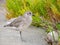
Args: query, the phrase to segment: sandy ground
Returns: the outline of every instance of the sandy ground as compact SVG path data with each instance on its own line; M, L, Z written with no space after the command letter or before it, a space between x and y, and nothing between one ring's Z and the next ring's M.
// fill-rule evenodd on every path
M0 45L47 45L46 41L44 39L46 35L45 31L43 29L31 26L29 28L22 32L22 36L24 41L21 41L20 36L18 31L15 31L15 30L8 27L4 28L5 27L1 27L6 23L5 14L5 9L0 7Z

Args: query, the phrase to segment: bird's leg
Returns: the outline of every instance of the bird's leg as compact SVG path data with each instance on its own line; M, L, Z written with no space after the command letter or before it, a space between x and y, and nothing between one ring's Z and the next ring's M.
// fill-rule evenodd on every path
M20 37L23 42L22 35L22 31L20 31Z

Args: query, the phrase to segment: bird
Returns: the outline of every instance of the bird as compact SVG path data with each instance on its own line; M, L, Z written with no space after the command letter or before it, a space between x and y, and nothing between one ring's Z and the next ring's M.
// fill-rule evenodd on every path
M24 16L19 16L16 18L11 19L10 22L9 22L5 25L3 26L6 27L16 27L17 29L18 32L19 30L21 40L23 41L22 36L22 31L26 29L31 25L32 21L32 12L31 11L27 11L22 15Z

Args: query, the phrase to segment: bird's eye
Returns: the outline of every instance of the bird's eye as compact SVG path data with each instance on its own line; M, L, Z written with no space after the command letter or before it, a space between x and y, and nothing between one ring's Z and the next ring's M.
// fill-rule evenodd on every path
M28 12L27 15L31 15L31 12Z
M31 14L30 11L29 14Z

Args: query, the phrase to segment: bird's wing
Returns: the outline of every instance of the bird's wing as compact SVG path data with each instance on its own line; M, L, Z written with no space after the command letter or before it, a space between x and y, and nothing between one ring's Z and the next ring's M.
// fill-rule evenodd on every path
M21 16L18 17L9 24L12 26L18 26L20 22L21 22L23 17Z
M7 25L14 21L16 18L11 18L13 19L8 20L6 24Z

